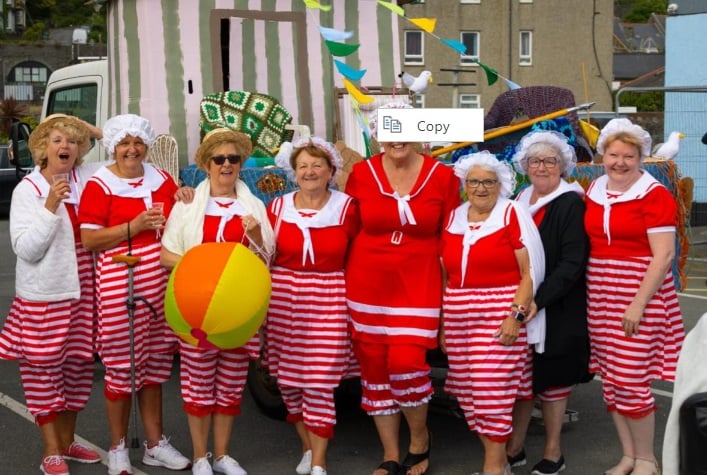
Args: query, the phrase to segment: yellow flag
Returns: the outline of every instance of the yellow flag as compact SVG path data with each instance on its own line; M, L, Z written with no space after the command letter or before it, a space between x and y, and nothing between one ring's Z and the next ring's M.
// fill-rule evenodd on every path
M354 84L348 80L344 78L342 79L346 89L350 95L356 102L366 104L371 102L375 99L373 97L364 94L356 88Z
M421 29L428 33L432 33L434 31L436 23L436 18L409 18L408 20L412 23L417 26Z
M378 4L386 8L399 15L400 16L404 16L404 10L399 6L390 2L381 0L378 0Z
M312 8L319 9L326 12L331 10L331 5L322 5L318 2L314 0L303 0L304 3L307 8Z

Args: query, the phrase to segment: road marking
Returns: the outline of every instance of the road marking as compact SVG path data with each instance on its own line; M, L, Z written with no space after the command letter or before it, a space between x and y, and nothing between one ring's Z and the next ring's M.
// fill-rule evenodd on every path
M0 405L6 407L13 412L29 421L34 425L34 418L28 410L26 406L5 394L0 391ZM107 452L83 438L75 434L75 440L88 447L89 447L98 452L101 457L101 464L108 466L107 457ZM145 472L141 471L134 466L133 467L133 475L149 475Z
M681 292L677 295L681 297L686 297L704 300L707 300L707 296L699 295L694 295L686 293Z

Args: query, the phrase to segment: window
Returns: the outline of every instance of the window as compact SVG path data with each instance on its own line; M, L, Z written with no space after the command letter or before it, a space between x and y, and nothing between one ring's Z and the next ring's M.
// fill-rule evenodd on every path
M414 96L414 100L413 104L415 108L424 108L425 106L425 94L415 94Z
M478 62L479 58L479 32L460 32L460 38L461 42L467 48L464 54L460 55L460 60L461 64L469 64Z
M521 31L519 39L519 65L532 65L532 31Z
M34 61L27 61L17 65L13 70L14 74L14 82L21 83L47 83L48 71L46 66Z
M478 94L459 94L459 108L480 108L481 104L480 95Z
M423 31L405 31L404 62L407 65L420 65L424 64L424 50Z
M481 2L481 0L461 0L461 3L464 4L480 4Z
M519 0L519 3L523 4L524 3L533 3L533 0Z

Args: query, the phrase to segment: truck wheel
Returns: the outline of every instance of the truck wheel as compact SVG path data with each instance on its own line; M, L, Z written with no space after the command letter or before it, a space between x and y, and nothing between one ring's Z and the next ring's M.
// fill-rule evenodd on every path
M264 367L263 368L259 359L250 362L247 380L247 385L256 405L262 413L271 418L279 420L285 420L287 411L278 388L276 378L272 377Z

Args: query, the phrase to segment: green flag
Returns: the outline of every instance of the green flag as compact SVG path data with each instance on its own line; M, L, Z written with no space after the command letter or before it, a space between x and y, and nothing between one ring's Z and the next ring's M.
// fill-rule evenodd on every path
M490 67L482 63L477 61L477 63L485 72L487 77L487 81L489 86L494 84L498 79L498 75L497 71Z

